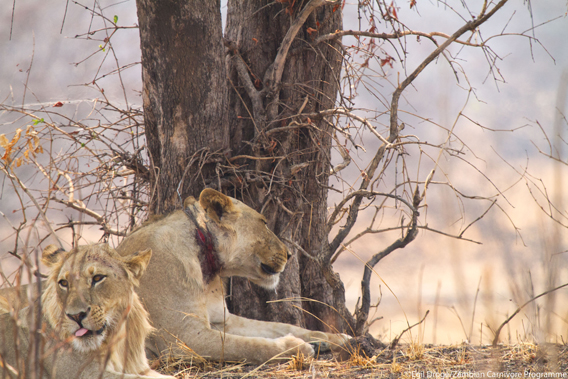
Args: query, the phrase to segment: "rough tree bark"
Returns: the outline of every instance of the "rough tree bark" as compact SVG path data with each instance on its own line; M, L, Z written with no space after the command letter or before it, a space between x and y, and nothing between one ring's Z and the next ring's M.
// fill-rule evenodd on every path
M257 159L243 158L233 162L247 168L254 182L243 189L236 187L234 193L268 216L270 225L282 239L294 241L313 256L317 256L328 242L325 227L327 213L327 187L330 168L331 128L324 120L311 120L306 117L295 117L299 113L307 113L332 108L338 91L338 79L342 56L332 44L311 45L318 35L335 31L342 28L341 8L336 4L321 5L318 1L295 1L286 2L229 0L225 43L229 48L229 77L233 90L229 90L231 147L234 156L253 156ZM234 312L252 318L284 321L301 324L313 329L337 328L336 313L321 303L332 304L332 293L322 274L320 264L289 245L294 254L287 267L276 293L269 293L240 278L233 278L233 292L230 304ZM296 25L299 29L284 62L279 62L278 57ZM268 299L300 297L317 301L310 301L266 304ZM278 63L283 67L281 83L275 83L275 67ZM301 312L296 306L301 306L306 312Z
M289 261L276 293L255 287L245 279L233 278L229 302L232 312L256 319L275 320L303 325L315 330L337 325L336 314L326 306L316 302L298 301L266 303L271 300L304 297L328 304L332 304L332 293L321 272L319 263L300 253L293 243L316 257L324 249L327 239L325 225L327 214L327 187L329 173L332 128L328 121L296 116L300 113L313 112L332 107L338 91L338 79L342 56L336 42L311 44L317 36L340 29L342 23L340 3L324 5L324 0L278 2L270 1L229 0L225 40L221 36L220 1L137 0L142 52L144 106L147 144L155 169L151 213L165 213L179 206L176 190L180 182L182 197L198 194L207 185L239 198L268 217L270 228L284 240L294 241L289 246L294 255Z
M141 41L144 115L146 138L153 167L152 194L150 212L156 214L166 213L181 206L176 192L179 184L182 199L189 195L198 196L206 181L214 176L214 164L208 161L209 155L224 150L228 145L227 100L227 88L220 7L220 1L137 0L137 8Z

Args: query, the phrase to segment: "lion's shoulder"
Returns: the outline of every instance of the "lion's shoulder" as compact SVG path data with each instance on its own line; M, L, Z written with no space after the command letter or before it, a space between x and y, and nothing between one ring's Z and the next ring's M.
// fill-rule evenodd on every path
M191 250L195 249L196 245L194 238L194 226L187 217L183 210L178 210L166 215L153 216L126 236L116 249L119 254L123 256L144 248L150 248L154 251L153 266L161 265L160 260L156 257L163 257L164 251L169 250L176 246L183 246ZM175 255L179 249L170 252Z
M169 214L160 214L158 215L152 214L141 224L137 226L133 229L132 233L136 232L138 230L145 228L158 222L169 216Z
M9 300L5 297L4 296L0 296L0 314L7 313L10 311L10 305Z
M150 236L158 232L161 233L166 233L169 231L175 231L180 232L188 226L189 221L182 210L177 210L168 214L162 215L152 215L140 225L134 228L124 240L135 240L144 239L144 236ZM121 249L122 242L116 249L122 254Z

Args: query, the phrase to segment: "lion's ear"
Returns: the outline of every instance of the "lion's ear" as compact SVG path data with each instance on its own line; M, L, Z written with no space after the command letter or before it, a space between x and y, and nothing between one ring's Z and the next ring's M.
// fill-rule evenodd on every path
M200 204L205 211L208 217L219 223L224 215L234 210L234 206L231 199L227 196L217 191L210 188L206 188L201 192L199 200Z
M149 263L150 259L152 255L152 251L149 247L149 249L134 253L123 258L127 268L132 274L135 280L139 280L145 271Z
M44 248L44 249L42 253L42 261L47 267L51 267L52 266L59 261L64 254L65 250L54 245L51 244Z

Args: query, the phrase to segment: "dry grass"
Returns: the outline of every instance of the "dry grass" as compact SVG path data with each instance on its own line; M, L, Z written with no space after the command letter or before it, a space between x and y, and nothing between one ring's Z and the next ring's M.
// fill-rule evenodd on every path
M169 363L160 367L160 371L175 375L179 378L299 378L469 378L480 378L503 377L507 378L524 377L543 378L547 377L562 378L568 370L568 346L552 344L538 345L525 343L514 345L501 345L497 347L464 345L444 346L422 345L414 344L401 346L393 351L388 349L379 350L372 358L354 354L349 360L338 362L330 353L316 358L295 357L287 362L254 366L241 363L207 363L191 364L181 361Z

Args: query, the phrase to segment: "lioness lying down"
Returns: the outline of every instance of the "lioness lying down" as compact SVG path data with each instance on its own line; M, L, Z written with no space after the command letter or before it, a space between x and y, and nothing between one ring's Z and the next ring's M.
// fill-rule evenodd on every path
M288 357L300 351L307 356L315 354L312 346L306 342L326 341L335 346L342 344L348 336L313 331L282 323L257 321L230 314L227 310L224 299L224 290L221 278L240 276L248 278L254 283L269 289L275 288L289 256L287 248L267 227L263 216L241 202L210 189L204 189L198 202L192 197L186 199L183 210L176 211L162 219L148 224L133 232L117 247L117 251L124 256L143 249L152 248L153 257L137 291L150 316L153 326L159 330L147 340L147 354L157 356L171 348L176 351L178 343L182 342L200 356L215 360L225 359L231 361L244 360L258 364L277 356Z
M51 269L41 299L15 314L5 313L0 316L0 368L4 377L23 378L40 378L37 368L41 370L43 378L148 378L153 377L174 378L163 376L149 368L144 349L144 340L152 328L149 323L148 316L134 290L147 266L153 252L149 249L122 257L105 244L83 246L67 252L50 245L43 251L42 262ZM40 325L41 340L33 343L36 325ZM40 300L42 310L40 324L36 324ZM38 357L40 362L34 363Z

